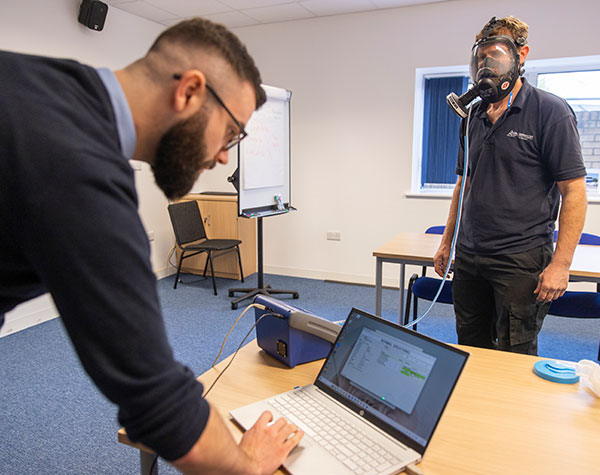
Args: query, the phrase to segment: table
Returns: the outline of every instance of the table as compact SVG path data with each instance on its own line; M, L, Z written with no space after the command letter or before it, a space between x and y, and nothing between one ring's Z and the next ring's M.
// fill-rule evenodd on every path
M405 265L415 265L433 267L433 258L439 246L442 235L420 233L404 232L399 234L373 252L376 259L376 291L375 314L381 316L382 298L383 262L395 263L400 265L400 289L404 291L405 271ZM575 251L570 271L570 280L600 283L600 246L578 245ZM405 295L401 290L399 300L399 321L401 324L405 305Z
M553 383L539 378L532 373L533 364L542 358L471 347L459 346L471 355L420 465L426 475L529 473L534 474L565 473L581 474L597 473L600 462L600 399L578 384L568 385ZM238 440L242 432L227 416L229 410L314 381L323 360L302 365L289 369L259 349L255 341L243 347L231 366L211 391L208 399L228 421L228 427ZM198 379L208 385L218 374L216 370L209 370ZM131 444L122 428L119 432L119 441L143 449L141 445ZM229 359L216 366L221 370Z

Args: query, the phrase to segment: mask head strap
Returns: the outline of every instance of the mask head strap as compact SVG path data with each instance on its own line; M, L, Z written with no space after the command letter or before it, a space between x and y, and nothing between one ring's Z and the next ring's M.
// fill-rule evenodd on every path
M494 15L488 22L484 27L482 31L482 39L488 39L492 34L497 27L499 22ZM519 48L527 44L527 38L520 36L516 40L511 37L517 48Z
M484 27L482 33L482 39L485 39L489 37L493 32L498 21L497 21L495 16L494 15Z

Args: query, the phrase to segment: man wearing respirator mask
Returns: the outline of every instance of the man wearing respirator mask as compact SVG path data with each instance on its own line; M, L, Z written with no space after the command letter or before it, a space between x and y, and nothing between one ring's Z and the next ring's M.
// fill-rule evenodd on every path
M575 116L569 105L562 99L533 87L522 76L524 63L529 52L527 24L511 16L497 20L494 16L477 36L471 52L470 73L473 86L461 96L451 92L447 99L449 106L461 117L460 142L456 172L458 177L442 242L434 258L436 272L442 276L448 263L453 232L456 222L465 161L465 147L468 148L468 164L465 177L464 207L457 244L454 268L453 291L458 342L462 344L537 355L537 337L551 302L561 296L567 287L573 254L583 228L587 204L584 168ZM556 250L553 249L553 232L557 216L560 222ZM469 105L477 96L482 100Z

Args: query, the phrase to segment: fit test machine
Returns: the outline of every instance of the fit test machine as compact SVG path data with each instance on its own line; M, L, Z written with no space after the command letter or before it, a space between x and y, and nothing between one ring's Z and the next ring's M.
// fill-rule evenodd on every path
M336 339L341 328L340 326L297 307L288 304L268 296L259 295L254 298L254 303L264 306L265 310L255 309L256 330L258 346L278 360L291 367L304 363L324 358L329 354L332 344Z

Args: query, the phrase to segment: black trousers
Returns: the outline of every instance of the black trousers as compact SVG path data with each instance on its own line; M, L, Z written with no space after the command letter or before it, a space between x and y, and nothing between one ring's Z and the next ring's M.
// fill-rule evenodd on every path
M454 266L454 274L452 286L456 320L456 327L459 344L488 348L492 348L519 353L537 355L537 337L551 303L538 303L533 292L537 285L538 276L550 262L553 252L553 247L551 243L520 253L500 255L473 255L457 249Z

